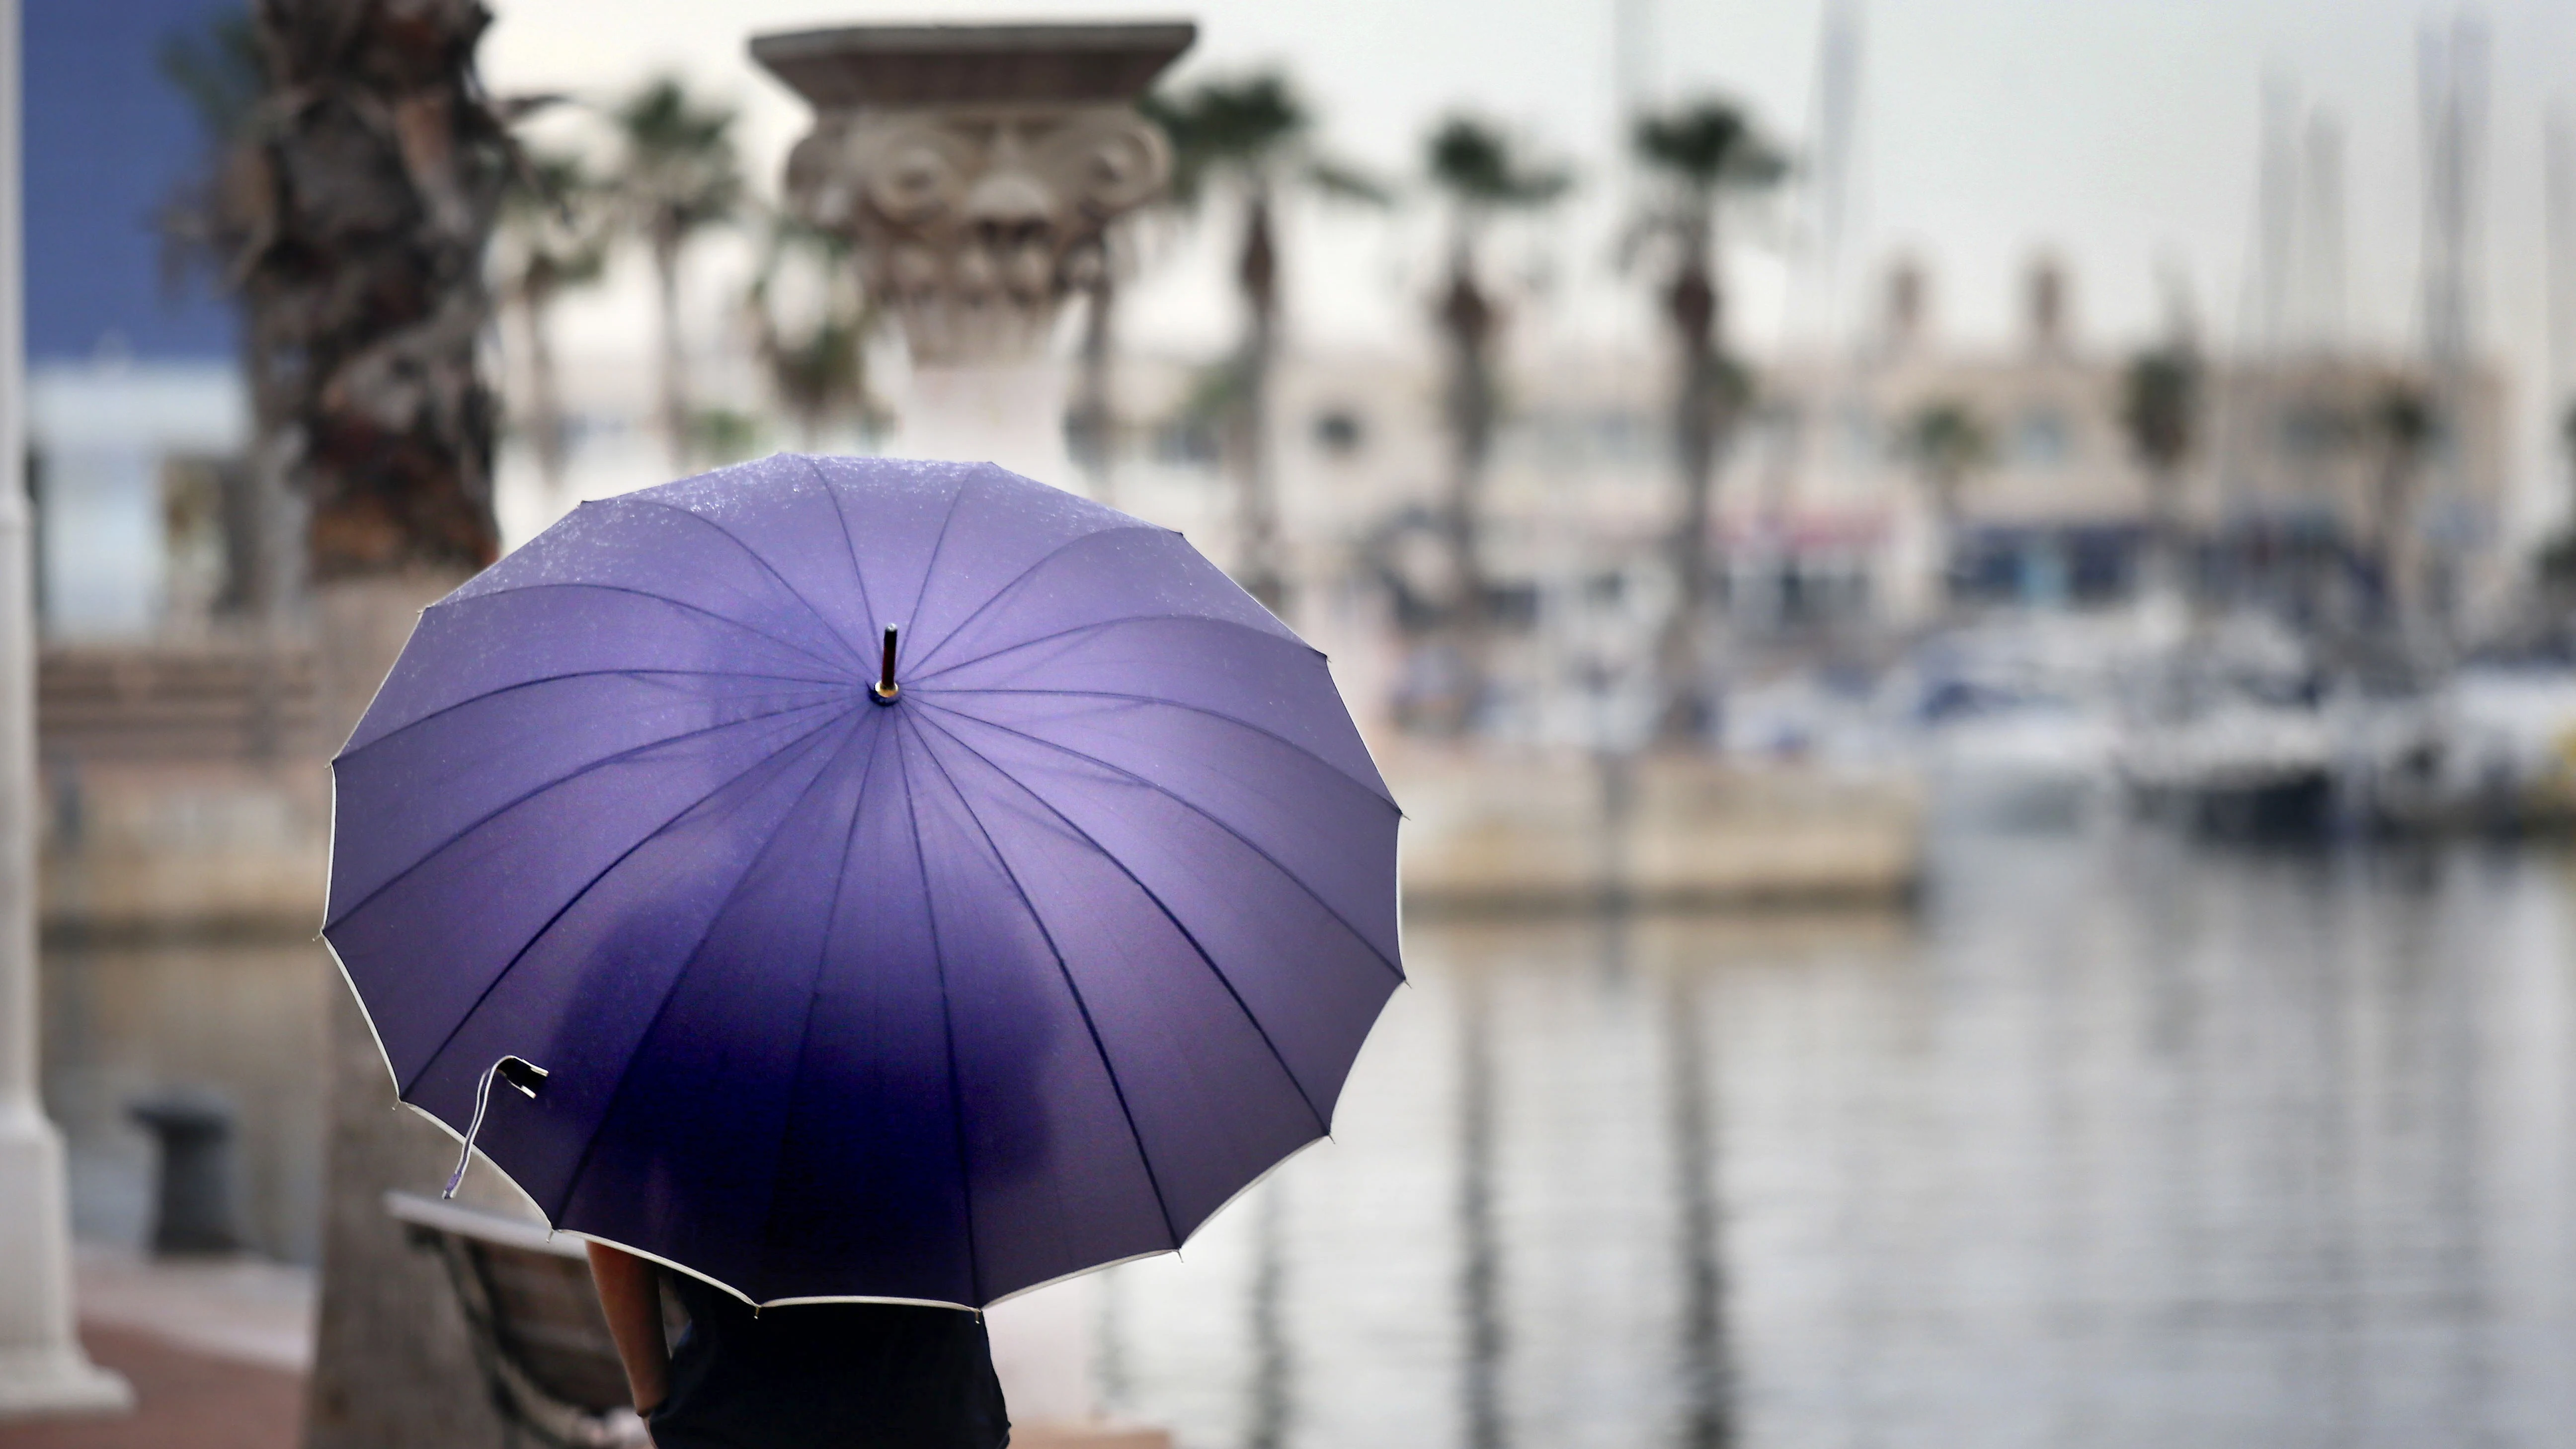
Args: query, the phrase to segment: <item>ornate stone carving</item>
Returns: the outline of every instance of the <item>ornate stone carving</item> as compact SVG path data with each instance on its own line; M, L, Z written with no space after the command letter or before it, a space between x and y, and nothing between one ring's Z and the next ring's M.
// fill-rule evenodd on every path
M938 365L1001 363L1032 357L1044 346L1064 298L1086 287L1104 264L1103 234L1113 220L1150 200L1168 180L1171 160L1163 136L1127 104L1192 38L1189 26L866 27L756 40L753 54L818 105L816 126L791 152L784 183L789 206L806 222L854 239L868 284L901 321L917 362Z
M940 363L999 361L1026 356L1045 342L1063 298L1087 285L1102 262L1102 235L1109 222L1152 198L1170 174L1168 150L1158 130L1129 110L1102 107L1073 112L895 112L827 117L790 154L786 184L789 203L802 220L856 240L868 286L900 317L917 358Z

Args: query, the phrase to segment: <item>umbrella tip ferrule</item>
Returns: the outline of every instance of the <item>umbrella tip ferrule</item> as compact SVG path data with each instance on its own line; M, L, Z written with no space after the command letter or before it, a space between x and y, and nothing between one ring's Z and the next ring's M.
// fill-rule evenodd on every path
M871 696L879 705L890 705L900 697L901 689L895 677L898 648L898 626L888 624L884 630L880 678L871 688Z

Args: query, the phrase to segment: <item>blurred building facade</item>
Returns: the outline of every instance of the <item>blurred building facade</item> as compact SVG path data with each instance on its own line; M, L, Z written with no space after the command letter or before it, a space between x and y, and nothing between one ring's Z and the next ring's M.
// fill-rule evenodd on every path
M252 573L276 521L263 518L249 478L250 410L239 370L235 311L169 237L164 217L206 173L214 143L177 73L219 55L219 26L245 17L238 0L24 0L29 473L36 509L44 925L59 935L200 929L311 929L329 817L312 717L312 663L291 607L254 608Z
M182 55L211 56L219 23L243 15L237 0L28 0L24 7L30 473L38 511L40 627L48 640L125 644L199 632L240 598L242 559L251 529L239 461L248 443L248 409L237 366L234 310L165 238L164 214L206 168L212 145L187 93L171 76Z
M1748 655L1878 653L1926 625L1980 609L2098 609L2128 604L2140 591L2158 498L2123 418L2130 353L2086 338L2074 327L2071 278L2045 261L2028 272L2023 334L2000 348L1951 345L1932 328L1930 280L1900 265L1874 333L1857 348L1758 363L1752 399L1723 464L1715 521L1729 634ZM2509 475L2506 381L2482 361L2433 370L2410 358L2349 347L2201 357L2193 445L2175 480L2190 590L2210 606L2260 605L2313 628L2353 626L2365 610L2385 509L2417 540L2429 603L2455 632L2474 628L2517 577L2502 531ZM1623 652L1608 636L1647 633L1672 594L1664 545L1675 507L1667 363L1656 355L1524 352L1508 360L1510 412L1493 454L1483 530L1502 676L1549 686ZM1282 366L1271 440L1301 594L1359 608L1396 635L1430 620L1452 586L1437 529L1447 455L1437 365L1426 356L1304 354ZM1185 531L1222 559L1232 547L1221 428L1208 403L1212 371L1172 359L1133 358L1119 366L1112 502ZM1911 419L1928 406L1953 406L1974 421L1986 446L1960 482L1955 523L1944 525L1903 439ZM2432 424L2417 456L2396 458L2374 422L2392 388L2424 397Z

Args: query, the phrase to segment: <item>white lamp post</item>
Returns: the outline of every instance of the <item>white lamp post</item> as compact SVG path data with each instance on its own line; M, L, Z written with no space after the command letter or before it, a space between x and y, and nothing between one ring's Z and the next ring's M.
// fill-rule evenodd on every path
M37 795L34 768L34 657L30 511L26 494L19 4L0 0L0 1416L125 1410L133 1401L125 1381L89 1363L74 1332L63 1143L44 1112L39 1092L35 850Z

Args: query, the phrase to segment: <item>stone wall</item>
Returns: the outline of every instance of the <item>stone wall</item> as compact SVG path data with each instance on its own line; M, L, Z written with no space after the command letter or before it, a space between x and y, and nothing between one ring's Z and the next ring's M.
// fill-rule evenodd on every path
M39 668L39 758L46 803L40 859L43 925L49 933L127 937L313 933L319 926L329 841L329 785L316 725L312 655L308 647L269 648L230 642L180 646L48 648Z

